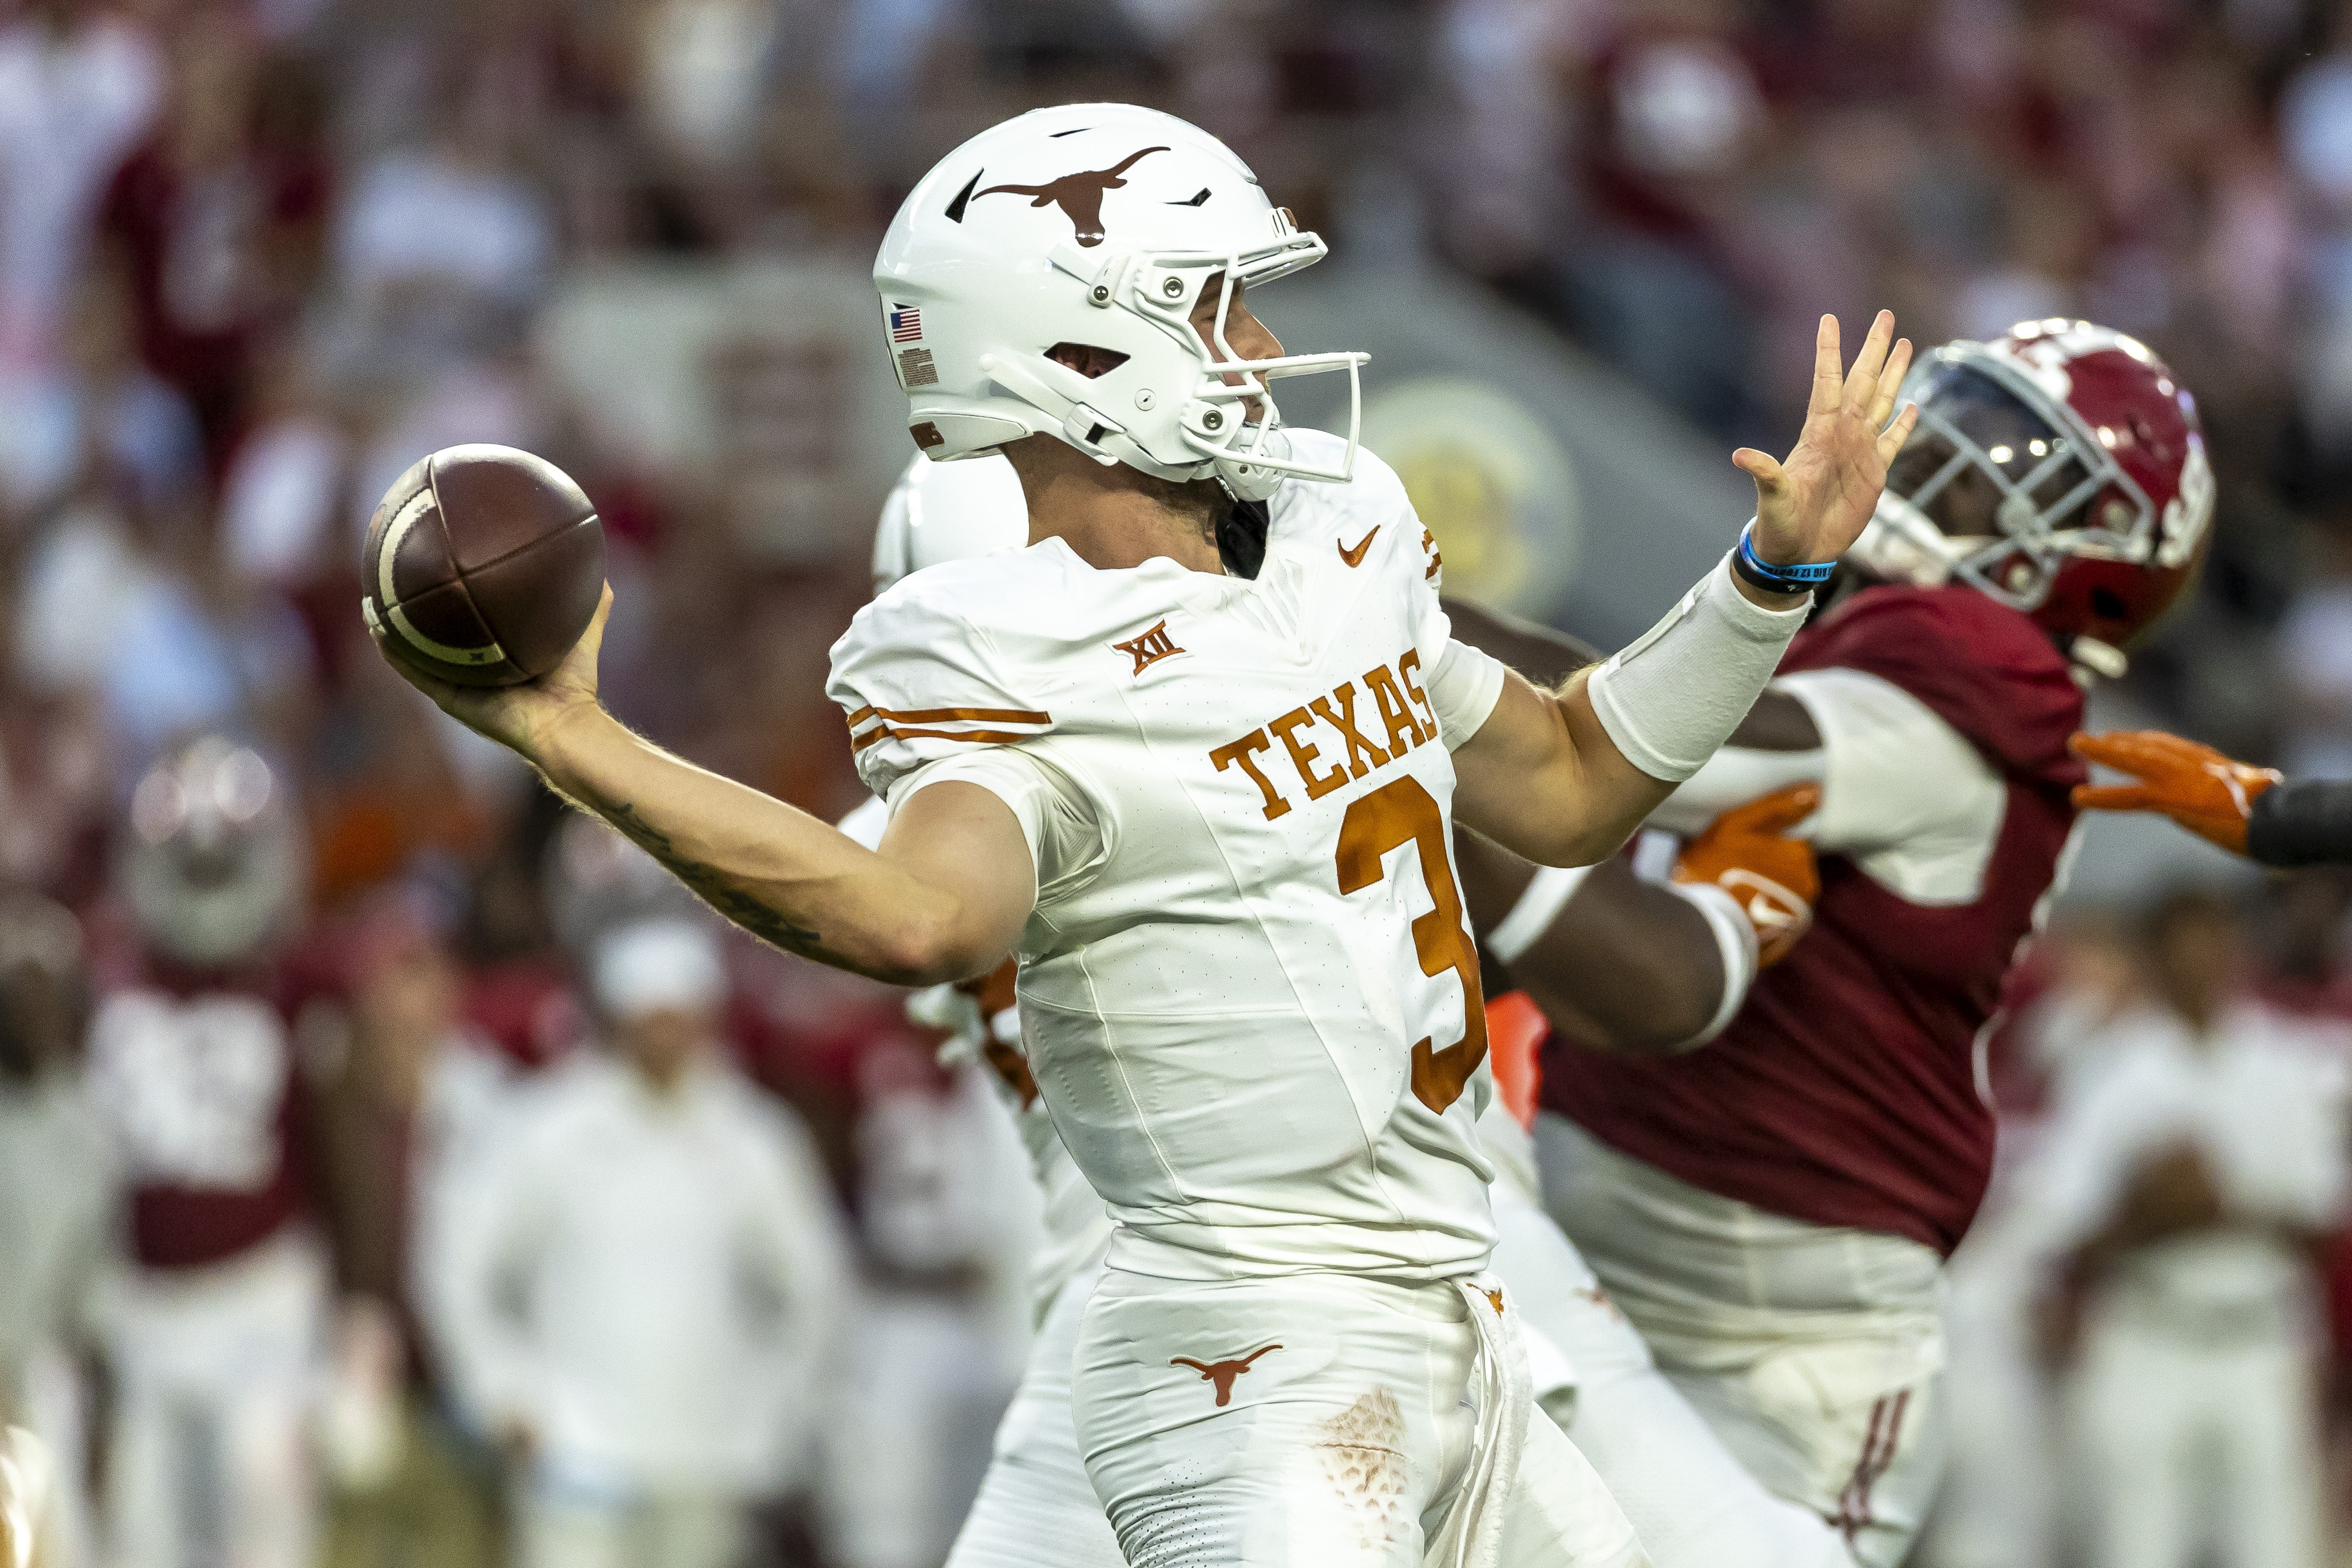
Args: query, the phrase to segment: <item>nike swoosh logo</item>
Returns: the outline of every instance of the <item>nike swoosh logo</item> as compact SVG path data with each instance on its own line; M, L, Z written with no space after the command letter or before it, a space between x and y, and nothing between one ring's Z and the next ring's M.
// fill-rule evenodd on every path
M1343 563L1350 568L1357 567L1360 563L1371 541L1379 530L1377 526L1369 532L1351 549L1341 544L1335 538L1335 545Z

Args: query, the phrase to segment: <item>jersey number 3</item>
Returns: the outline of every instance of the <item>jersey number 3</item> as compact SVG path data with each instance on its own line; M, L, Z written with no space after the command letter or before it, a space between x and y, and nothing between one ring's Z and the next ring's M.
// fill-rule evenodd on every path
M1460 897L1451 873L1446 822L1433 799L1417 780L1408 777L1395 780L1350 805L1343 819L1337 851L1339 892L1349 895L1381 881L1385 855L1409 845L1417 848L1423 879L1434 907L1412 921L1412 933L1423 974L1434 978L1452 971L1463 991L1465 1029L1463 1039L1441 1050L1426 1036L1412 1047L1412 1085L1415 1097L1433 1111L1442 1114L1459 1096L1487 1052L1487 1039L1475 947L1465 926Z

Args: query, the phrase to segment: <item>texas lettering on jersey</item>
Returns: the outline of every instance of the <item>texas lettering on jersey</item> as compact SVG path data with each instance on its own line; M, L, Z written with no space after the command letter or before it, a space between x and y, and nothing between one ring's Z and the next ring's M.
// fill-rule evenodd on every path
M1263 815L1271 821L1292 810L1292 803L1254 760L1255 753L1272 750L1269 735L1278 739L1308 799L1318 799L1436 737L1437 722L1424 692L1412 678L1420 664L1419 650L1409 648L1390 663L1370 668L1361 678L1371 712L1364 721L1382 735L1385 744L1374 742L1359 728L1356 717L1357 689L1354 680L1339 683L1328 694L1281 714L1208 754L1217 770L1237 764L1263 794ZM1318 742L1301 739L1299 731L1319 722L1337 733L1345 764L1321 763Z

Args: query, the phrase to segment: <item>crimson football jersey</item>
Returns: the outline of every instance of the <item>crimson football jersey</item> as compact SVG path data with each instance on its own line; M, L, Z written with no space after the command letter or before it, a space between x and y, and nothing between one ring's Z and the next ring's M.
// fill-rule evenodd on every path
M92 1092L113 1135L130 1185L130 1247L139 1264L162 1269L200 1267L233 1258L276 1235L308 1208L305 1110L293 1042L272 978L196 979L160 973L109 992L100 1001L91 1026L89 1070Z
M1913 696L1975 747L1999 774L2007 797L1979 894L1971 903L1934 905L1910 902L1838 856L1823 854L1813 926L1787 960L1759 975L1738 1016L1712 1045L1686 1056L1656 1059L1601 1055L1555 1038L1547 1048L1543 1101L1612 1146L1699 1188L1811 1223L1905 1236L1949 1254L1972 1221L1990 1173L1994 1117L1979 1092L1975 1040L1995 1015L2004 977L2055 878L2075 817L2068 795L2087 772L2065 747L2083 717L2083 701L2063 658L2032 622L1970 587L1865 589L1826 614L1792 642L1780 673L1845 668L1878 677Z

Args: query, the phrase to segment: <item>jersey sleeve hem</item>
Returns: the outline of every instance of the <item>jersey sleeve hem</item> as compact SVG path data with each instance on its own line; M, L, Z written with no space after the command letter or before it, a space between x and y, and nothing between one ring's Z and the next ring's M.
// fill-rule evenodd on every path
M1499 703L1507 671L1502 661L1459 640L1449 638L1444 651L1428 682L1427 692L1439 720L1440 732L1448 752L1457 751L1481 730Z

